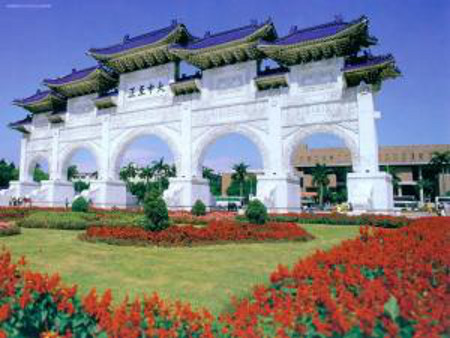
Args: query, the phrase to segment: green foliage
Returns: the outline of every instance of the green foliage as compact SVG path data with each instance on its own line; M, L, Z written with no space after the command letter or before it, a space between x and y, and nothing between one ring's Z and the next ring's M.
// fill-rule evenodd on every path
M144 200L144 213L147 219L147 223L145 225L144 229L151 231L162 231L170 226L169 219L168 210L165 202L161 196L157 191L152 191L147 194Z
M50 229L73 230L83 230L87 228L95 218L94 214L83 213L73 212L34 212L22 219L17 222L20 227L27 228L45 228Z
M191 213L196 216L202 216L206 215L206 207L204 203L199 199L198 198L192 208Z
M74 181L73 184L75 192L80 193L85 190L88 190L90 186L90 184L86 182L82 181Z
M12 162L8 164L4 159L0 159L0 189L5 189L9 187L9 182L13 180L17 180L19 177L19 172L17 168L15 168L15 166L13 162Z
M323 206L324 199L326 192L328 186L330 182L328 175L330 174L330 170L328 169L326 165L322 165L318 163L317 163L315 167L313 168L312 173L312 181L315 186L319 188L319 204Z
M251 201L250 201L245 212L245 214L247 218L251 223L256 224L265 224L268 218L268 215L266 206L260 201L256 199L255 199Z
M70 181L77 175L79 174L79 172L77 168L77 165L72 165L68 167L67 172L67 180Z
M42 170L41 166L38 164L36 164L36 165L33 172L33 181L38 182L44 181L49 179L49 174Z
M222 176L219 174L214 173L213 169L207 167L203 167L202 173L202 177L208 180L209 182L210 190L211 194L215 196L219 196L221 195L222 183Z
M236 164L233 167L234 172L232 175L232 180L236 181L239 185L240 189L240 195L238 196L244 196L244 183L248 174L247 170L249 166L243 162Z
M21 232L21 228L16 225L12 223L6 226L0 226L0 237L10 236L18 234L22 233Z
M241 186L242 188L242 197L243 195L245 201L248 201L250 193L252 195L256 195L257 187L257 180L256 175L252 174L247 174L246 178L242 185L241 184L241 183L233 179L230 185L227 190L227 195L230 196L241 196Z
M88 202L84 197L80 196L72 203L72 211L77 212L88 212L89 207L89 203Z

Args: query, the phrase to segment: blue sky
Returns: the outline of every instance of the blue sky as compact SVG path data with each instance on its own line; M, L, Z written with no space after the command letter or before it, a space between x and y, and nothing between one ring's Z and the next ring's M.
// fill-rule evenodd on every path
M123 1L101 0L0 0L0 157L17 162L19 157L19 134L6 128L6 123L24 118L25 114L21 109L11 105L12 99L27 96L35 92L43 78L67 74L71 69L92 65L93 61L84 54L91 47L101 47L120 41L125 34L135 35L168 25L172 19L178 19L185 23L193 34L201 36L207 30L215 32L250 23L251 19L264 20L271 16L281 36L293 25L305 27L331 21L335 15L342 15L344 19L350 20L365 14L371 21L371 33L379 39L379 45L371 49L375 53L393 53L403 74L401 78L385 83L377 101L377 109L383 114L378 126L380 145L393 145L439 143L450 143L450 106L449 102L450 80L450 0L404 1L380 0L366 1L348 0L344 1L330 0L301 1L245 0L214 1L210 0ZM240 138L231 136L212 147L206 159L212 165L230 162ZM257 166L259 156L251 145L239 147L244 152L235 158L244 158ZM153 141L139 143L132 149L150 149L153 157L168 156L161 147L151 146Z

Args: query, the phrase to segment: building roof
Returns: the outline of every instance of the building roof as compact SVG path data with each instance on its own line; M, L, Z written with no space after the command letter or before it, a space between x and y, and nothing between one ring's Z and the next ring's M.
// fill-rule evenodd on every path
M294 26L289 34L276 40L273 44L280 45L289 45L310 42L316 40L320 40L326 38L332 37L341 32L356 25L365 24L369 21L364 16L360 18L349 22L345 22L339 19L331 22L299 30Z
M65 102L65 100L63 97L56 93L50 90L43 90L45 91L38 90L36 93L26 98L13 100L13 104L23 108L33 113L38 113L61 109Z
M124 38L122 42L105 48L91 48L87 54L93 57L100 62L115 70L116 72L121 73L129 72L166 63L177 60L177 57L168 52L168 45L175 43L184 45L189 41L194 39L185 26L173 20L170 26L130 38L127 34Z
M190 42L184 46L177 44L172 45L169 50L172 53L201 69L207 69L250 60L260 59L264 56L256 47L259 41L273 41L277 36L276 30L270 19L265 22L260 24L253 22L249 25L244 26L221 32L214 34L207 32L203 38L197 39Z
M32 119L31 115L27 115L27 117L21 120L13 122L8 124L9 127L13 128L29 124L31 124L32 120Z
M242 39L251 38L253 34L258 33L258 31L265 27L268 23L271 24L271 22L269 21L261 24L253 23L252 24L220 32L215 34L211 34L207 32L204 37L196 40L188 44L183 48L187 49L194 50L214 47L225 44L233 42Z
M71 73L67 75L53 79L46 79L42 82L54 91L66 97L72 97L108 90L116 84L117 80L114 74L113 74L100 65L95 66L79 70L73 69Z
M380 87L382 82L387 79L392 79L398 77L401 73L397 67L393 56L389 54L387 55L373 56L366 53L362 56L347 58L345 65L342 70L344 72L348 87L360 85L359 84L363 81L368 84L374 85L376 91Z
M292 65L314 61L334 57L346 56L355 54L363 47L367 47L376 43L376 39L370 36L368 32L369 20L365 16L349 22L345 22L340 19L328 23L299 30L294 26L289 34L272 42L261 42L257 47L269 57L285 65Z

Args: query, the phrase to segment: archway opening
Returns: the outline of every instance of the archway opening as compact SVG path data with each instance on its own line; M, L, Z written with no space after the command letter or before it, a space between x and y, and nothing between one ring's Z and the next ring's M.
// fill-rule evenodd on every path
M29 168L29 177L35 182L39 183L42 181L49 180L49 163L47 159L43 157L39 157L35 159L34 159L30 165Z
M69 156L64 164L63 171L63 178L69 181L73 182L75 192L80 193L85 190L89 189L91 182L99 178L99 171L98 164L94 155L91 151L85 148L81 148L76 150Z
M261 152L257 145L248 137L237 133L229 133L216 139L205 148L198 162L203 178L208 179L210 184L210 190L218 202L228 203L233 200L238 200L244 203L257 194L257 180L258 176L263 174L263 160Z
M115 174L118 178L126 183L127 189L140 203L148 192L156 189L161 193L169 187L169 179L176 176L176 167L173 153L167 143L159 137L154 135L144 135L133 139L125 145L116 160L115 168Z
M294 172L300 176L300 180L302 200L302 206L305 207L331 208L339 204L347 201L347 174L352 172L353 162L353 154L343 139L333 134L325 133L316 133L302 139L296 148L291 159L291 164L294 168Z

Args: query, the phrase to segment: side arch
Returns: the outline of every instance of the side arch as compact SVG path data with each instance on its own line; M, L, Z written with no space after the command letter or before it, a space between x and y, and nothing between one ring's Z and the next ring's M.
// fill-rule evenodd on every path
M33 181L33 172L36 165L37 164L41 162L46 162L48 166L49 176L50 174L50 168L51 164L50 155L46 153L36 153L34 154L28 155L27 163L26 168L25 174L26 176L25 180L28 181Z
M288 137L283 143L283 166L287 172L292 172L293 165L295 161L296 150L301 143L310 136L317 134L330 134L335 136L344 141L345 145L349 149L351 154L353 171L359 171L359 150L358 135L354 132L342 127L338 125L333 125L325 124L323 125L314 125L298 128L298 130Z
M151 127L143 127L135 129L132 129L122 134L114 143L112 148L113 150L110 157L110 165L109 178L118 179L121 161L129 146L137 139L144 136L154 136L164 141L168 146L173 156L175 165L179 173L181 162L180 146L177 140L177 133L160 126L153 126Z
M101 161L101 150L99 146L92 142L86 142L82 144L76 144L78 143L68 145L62 149L61 153L59 157L58 174L58 178L62 180L66 180L67 170L70 164L70 162L76 152L81 150L85 150L89 152L94 157L97 169L99 174L100 179L102 174Z
M197 176L201 175L201 169L208 147L221 137L231 134L238 134L247 138L256 145L260 153L263 164L263 169L266 170L271 166L269 147L264 139L264 133L253 128L243 125L225 125L211 128L198 139L194 144L192 162L192 173Z

